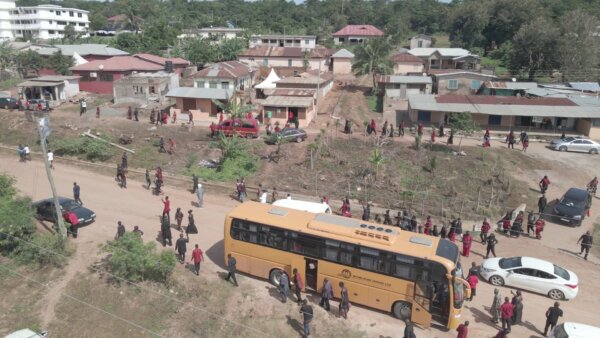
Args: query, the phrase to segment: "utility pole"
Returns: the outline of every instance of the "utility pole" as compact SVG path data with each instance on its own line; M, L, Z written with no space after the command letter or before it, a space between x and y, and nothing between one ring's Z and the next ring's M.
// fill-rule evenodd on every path
M319 109L319 103L320 91L321 73L321 60L319 60L318 76L317 81L317 92L315 112L315 123L317 122L317 118Z
M67 239L67 233L65 225L63 221L61 210L51 170L49 161L48 161L46 141L47 137L51 134L51 130L48 126L48 114L46 113L44 117L38 120L38 129L40 137L40 144L42 148L42 155L44 159L45 167L49 183L50 183L56 215L56 225L60 234L63 239Z

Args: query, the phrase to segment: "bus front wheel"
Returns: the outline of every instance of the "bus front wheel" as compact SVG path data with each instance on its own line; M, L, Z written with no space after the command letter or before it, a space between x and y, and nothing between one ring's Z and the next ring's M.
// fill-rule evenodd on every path
M393 315L397 318L403 320L410 319L412 310L411 308L411 304L407 302L400 301L395 303L394 304L392 310Z
M280 282L281 275L285 273L285 272L279 269L272 269L269 275L269 279L270 283L276 286L279 286Z

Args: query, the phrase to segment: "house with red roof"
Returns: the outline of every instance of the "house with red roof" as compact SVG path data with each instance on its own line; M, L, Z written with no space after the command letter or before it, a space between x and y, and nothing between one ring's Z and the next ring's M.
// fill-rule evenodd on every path
M235 61L229 61L216 63L195 73L192 77L194 80L194 87L201 88L215 88L241 90L248 88L252 85L252 78L254 75L254 71L246 64L233 60Z
M345 44L358 44L368 40L368 39L376 37L382 37L385 35L384 32L375 27L371 25L348 25L333 34L334 42L336 45Z
M80 91L84 91L102 94L113 94L113 82L131 74L143 72L149 73L163 71L176 73L180 75L189 64L188 61L178 58L165 58L148 54L137 54L132 56L117 56L104 60L97 60L78 65L70 68L71 72L75 75L82 76L79 83Z
M411 54L407 53L399 53L392 56L391 59L394 65L393 73L399 75L407 75L416 74L421 75L424 71L424 61L420 58Z

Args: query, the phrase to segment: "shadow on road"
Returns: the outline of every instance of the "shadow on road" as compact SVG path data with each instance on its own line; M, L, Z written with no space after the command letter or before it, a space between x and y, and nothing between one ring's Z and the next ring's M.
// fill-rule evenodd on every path
M219 240L219 241L215 243L212 247L209 248L206 252L207 257L215 264L221 268L226 270L227 268L224 261L224 244L223 240Z
M287 324L289 325L297 332L301 335L304 333L303 326L297 319L293 318L292 318L288 315L286 316L287 320Z

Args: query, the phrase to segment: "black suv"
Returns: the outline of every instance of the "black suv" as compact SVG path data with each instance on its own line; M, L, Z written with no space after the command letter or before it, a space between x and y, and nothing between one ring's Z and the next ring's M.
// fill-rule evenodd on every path
M585 218L588 209L591 208L592 200L591 196L587 190L576 188L570 188L554 207L554 215L561 221L570 224L580 226Z
M18 109L18 100L14 98L10 97L0 97L0 108L9 109Z

